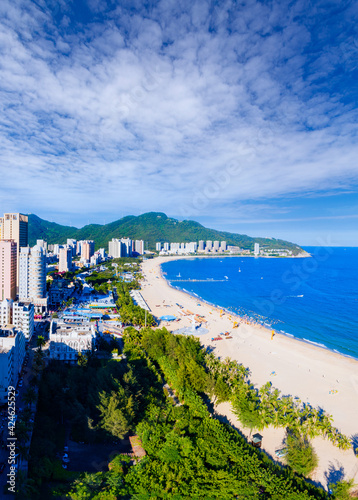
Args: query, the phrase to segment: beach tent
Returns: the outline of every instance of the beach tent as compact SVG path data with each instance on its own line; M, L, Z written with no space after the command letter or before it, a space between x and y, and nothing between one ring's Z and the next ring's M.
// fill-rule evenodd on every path
M165 321L172 321L176 320L176 317L171 315L164 315L166 316L162 316L158 319Z

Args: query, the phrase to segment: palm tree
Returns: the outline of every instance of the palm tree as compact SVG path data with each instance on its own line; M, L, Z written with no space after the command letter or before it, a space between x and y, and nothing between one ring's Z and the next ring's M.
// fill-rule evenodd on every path
M39 349L41 351L43 346L47 343L46 342L43 336L38 336L38 338L36 340L36 345Z

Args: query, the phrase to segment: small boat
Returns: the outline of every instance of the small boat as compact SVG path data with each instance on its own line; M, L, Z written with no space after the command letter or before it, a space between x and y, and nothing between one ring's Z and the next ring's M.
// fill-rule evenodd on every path
M238 272L241 272L241 269L239 268Z
M181 278L181 276L180 271L179 274L175 277Z
M223 277L226 279L228 279L228 277L226 276Z

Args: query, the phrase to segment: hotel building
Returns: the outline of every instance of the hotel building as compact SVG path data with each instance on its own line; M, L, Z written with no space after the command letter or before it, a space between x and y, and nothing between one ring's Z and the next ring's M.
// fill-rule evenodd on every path
M16 300L17 267L17 243L13 240L6 240L2 239L4 240L0 240L0 301L3 301L5 299L9 299Z
M5 213L3 217L0 220L0 236L1 240L12 240L17 243L17 269L16 286L19 287L19 258L20 248L28 246L28 216L23 214L17 213Z

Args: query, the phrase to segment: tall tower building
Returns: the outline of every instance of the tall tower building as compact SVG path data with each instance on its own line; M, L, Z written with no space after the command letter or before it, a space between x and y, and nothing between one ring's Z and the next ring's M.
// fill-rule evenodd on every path
M135 252L141 255L145 254L144 253L144 241L142 240L135 240Z
M39 299L44 299L46 296L46 250L42 247L37 245L31 248L30 247L22 248L20 252L20 263L19 267L20 271L19 288L19 296L20 300L25 301L31 300L36 305ZM39 305L46 305L44 301L39 301Z
M17 243L12 240L1 240L0 243L0 300L9 299L15 300L16 298L17 267Z
M86 241L82 241L81 250L81 260L85 260L89 261L92 256L94 253L94 241L92 240L84 240Z
M108 248L108 253L111 257L115 258L119 258L122 257L122 245L120 240L113 238L112 237L112 242L111 240L108 244L109 250Z
M0 232L0 236L1 240L14 240L17 244L17 271L16 286L19 287L19 260L20 248L28 246L28 216L18 213L5 213L3 218L0 219L0 223L1 227Z
M72 269L72 247L65 246L65 247L60 248L59 253L59 260L58 271L61 272L66 272Z
M129 257L132 256L132 240L129 238L121 238L122 248L123 250L124 248L124 255L125 257Z

